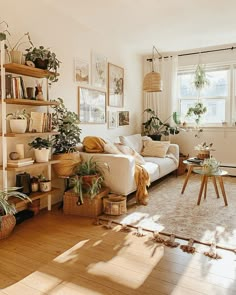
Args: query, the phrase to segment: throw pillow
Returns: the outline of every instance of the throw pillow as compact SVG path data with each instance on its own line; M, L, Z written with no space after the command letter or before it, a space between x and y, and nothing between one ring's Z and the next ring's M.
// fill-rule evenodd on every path
M120 152L120 150L114 145L116 144L110 143L105 143L104 146L104 151L105 153L114 154L122 154L122 152Z
M130 155L134 157L135 159L136 164L142 165L145 164L145 161L141 155L139 154L133 149L128 146L118 143L115 143L115 145L119 150L122 153L126 155Z
M142 152L142 156L147 156L164 158L166 155L168 149L170 145L170 142L168 141L145 141L144 143L144 147Z
M140 154L142 150L143 146L142 138L141 134L133 134L135 135L123 136L119 136L120 142L124 145L128 146L133 149L138 153Z

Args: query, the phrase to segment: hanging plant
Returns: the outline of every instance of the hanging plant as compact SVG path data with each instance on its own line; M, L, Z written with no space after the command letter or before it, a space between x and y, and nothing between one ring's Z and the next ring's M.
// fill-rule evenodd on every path
M198 64L195 71L194 76L194 80L193 82L196 89L199 90L203 89L205 86L209 86L210 84L210 83L209 79L208 79L203 65L199 64Z
M195 121L197 125L200 123L201 116L207 112L207 108L202 104L204 103L198 102L192 107L189 107L189 108L186 115L187 117L191 117L193 116L195 117Z

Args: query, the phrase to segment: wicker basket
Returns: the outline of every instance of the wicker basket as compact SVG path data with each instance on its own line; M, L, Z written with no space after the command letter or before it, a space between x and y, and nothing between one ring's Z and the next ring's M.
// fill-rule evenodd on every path
M15 216L7 214L9 215L7 215L1 216L0 225L0 239L3 239L9 236L13 230L15 226L16 222Z
M107 197L109 198L104 198L103 201L103 211L105 214L112 215L121 215L126 213L127 212L126 203L126 197L112 194Z
M210 151L208 150L200 150L198 153L197 158L203 160L209 158L210 158Z
M69 190L64 193L63 211L66 214L76 215L90 217L96 217L101 214L102 214L102 199L103 197L108 195L109 191L109 189L107 188L103 188L100 192L100 193L96 195L93 199L94 200L90 200L90 198L85 195L83 195L83 201L84 201L83 205L78 205L78 194L74 193L74 191L73 190Z
M75 152L73 153L69 153L53 155L53 160L60 160L60 163L54 164L53 166L54 170L58 176L70 176L74 174L74 170L77 165L81 162L81 160L79 152Z

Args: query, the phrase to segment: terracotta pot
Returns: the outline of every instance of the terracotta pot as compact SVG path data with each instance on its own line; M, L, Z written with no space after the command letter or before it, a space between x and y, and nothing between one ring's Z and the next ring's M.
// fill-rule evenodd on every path
M15 226L16 222L15 216L7 214L9 215L0 216L0 239L3 239L9 236L13 230Z
M94 175L87 175L81 176L82 180L82 185L84 189L85 189L89 188L92 184L95 178L96 179L100 176L96 174Z

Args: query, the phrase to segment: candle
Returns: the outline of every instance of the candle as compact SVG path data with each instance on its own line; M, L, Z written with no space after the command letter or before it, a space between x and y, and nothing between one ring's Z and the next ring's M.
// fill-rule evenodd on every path
M16 151L19 155L19 158L22 159L24 158L24 144L16 144Z

